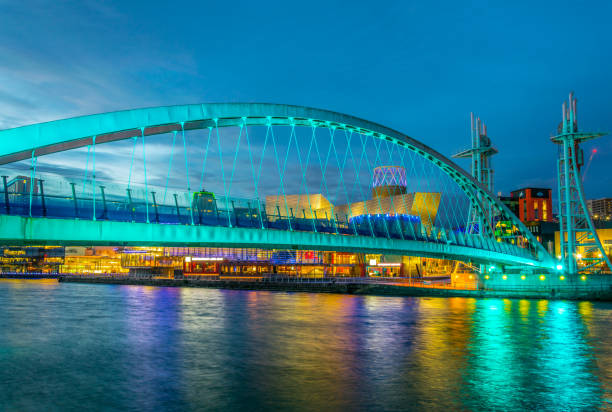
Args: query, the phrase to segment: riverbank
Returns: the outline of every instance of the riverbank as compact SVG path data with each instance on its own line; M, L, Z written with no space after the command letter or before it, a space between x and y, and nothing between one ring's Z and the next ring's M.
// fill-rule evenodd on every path
M362 295L395 296L426 297L454 297L530 299L573 300L612 301L612 290L593 290L582 288L554 288L547 290L512 289L504 290L483 289L474 290L381 283L365 283L345 281L340 283L333 280L316 282L260 280L253 281L154 278L75 276L60 276L58 282L149 286L168 287L196 287L238 290L256 290L323 293L332 293Z

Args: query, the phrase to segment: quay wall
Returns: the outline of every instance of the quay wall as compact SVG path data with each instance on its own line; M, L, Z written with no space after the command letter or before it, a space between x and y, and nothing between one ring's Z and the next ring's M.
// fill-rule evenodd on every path
M327 282L275 281L245 281L223 280L185 279L165 279L126 277L61 276L58 282L128 285L137 285L167 287L200 287L239 290L259 290L297 292L335 293L361 295L405 296L424 297L458 297L491 298L544 299L591 300L612 301L612 284L606 280L601 280L600 287L591 287L575 283L569 285L548 288L541 286L530 288L520 284L508 285L500 285L500 289L491 289L493 282L489 282L484 288L474 290L398 285L379 283L370 283L348 282L336 283L332 281Z
M608 299L612 294L612 274L568 275L557 273L509 274L496 273L481 280L480 289L488 293L515 294L526 293L543 295L550 299L566 299L587 300Z

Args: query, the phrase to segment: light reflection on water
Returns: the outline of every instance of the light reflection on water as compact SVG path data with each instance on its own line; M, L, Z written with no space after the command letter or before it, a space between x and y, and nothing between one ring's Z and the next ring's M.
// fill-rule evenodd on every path
M70 410L103 409L175 410L198 409L411 409L415 408L490 409L587 409L612 407L612 352L611 337L612 303L448 298L407 298L173 288L63 284L53 282L0 280L0 409L15 410L66 409Z

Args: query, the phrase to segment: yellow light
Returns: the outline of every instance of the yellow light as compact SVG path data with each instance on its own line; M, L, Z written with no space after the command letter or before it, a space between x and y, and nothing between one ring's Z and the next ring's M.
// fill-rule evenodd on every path
M505 281L507 279L507 275L503 275L502 277Z
M563 280L561 281L565 280L565 277L564 276L560 276L560 280Z
M584 275L582 275L581 278L581 280L585 281L586 280L586 276Z
M473 279L473 276L471 275L469 275L469 279Z
M582 259L582 255L581 254L577 254L577 259Z
M455 279L458 279L460 277L457 275L455 275Z
M545 280L545 276L543 275L541 275L540 278L540 280Z
M521 277L522 280L525 280L526 278L525 274L524 276L523 274Z
M489 279L489 275L485 275L485 279Z

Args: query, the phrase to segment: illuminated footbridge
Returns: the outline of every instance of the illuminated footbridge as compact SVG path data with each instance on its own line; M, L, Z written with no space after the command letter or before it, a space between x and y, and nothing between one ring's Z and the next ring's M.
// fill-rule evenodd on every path
M0 131L0 162L4 174L0 204L0 240L3 244L154 246L255 248L269 250L337 251L356 253L381 253L550 269L554 262L533 236L497 198L452 161L422 143L392 129L354 117L318 109L276 104L202 104L129 110L60 120ZM470 225L474 211L483 223Z

